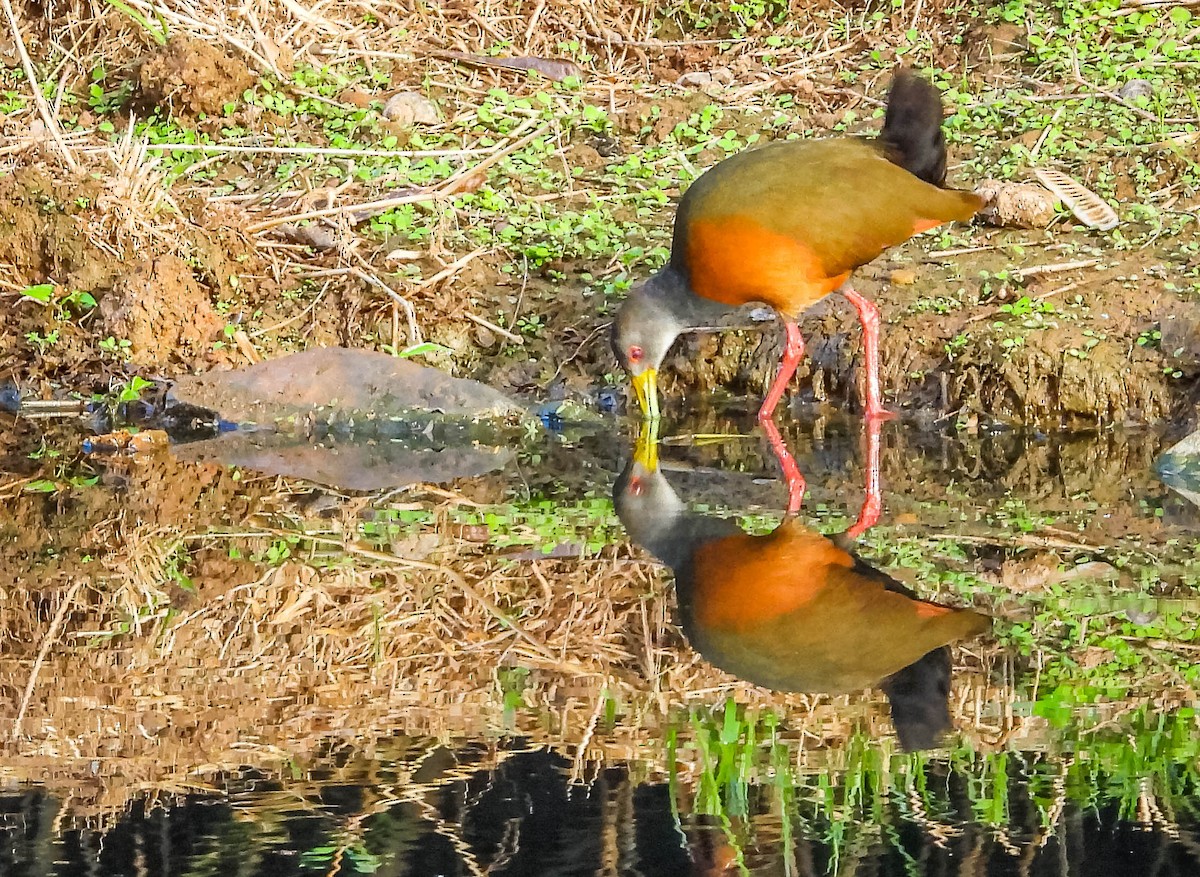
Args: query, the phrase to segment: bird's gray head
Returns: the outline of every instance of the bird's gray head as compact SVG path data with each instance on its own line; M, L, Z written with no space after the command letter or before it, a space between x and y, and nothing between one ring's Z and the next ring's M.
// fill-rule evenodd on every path
M642 545L662 560L666 560L670 552L666 550L670 541L669 536L678 519L687 511L658 466L658 449L655 423L643 423L633 454L614 484L613 495L614 508L632 540Z
M612 344L617 361L630 375L644 415L654 418L658 417L657 394L657 372L668 351L680 333L688 327L680 316L678 303L681 283L669 270L652 277L642 286L632 291L621 307L613 323Z

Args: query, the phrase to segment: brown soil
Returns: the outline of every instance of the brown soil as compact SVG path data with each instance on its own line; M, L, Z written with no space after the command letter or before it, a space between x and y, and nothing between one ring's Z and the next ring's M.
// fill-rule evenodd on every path
M216 303L237 300L247 289L258 290L252 274L259 260L249 242L225 225L221 216L183 202L185 215L164 210L154 236L133 235L119 223L123 209L111 187L91 175L59 177L45 165L30 165L0 179L0 262L10 266L9 281L18 289L48 282L54 284L56 301L78 290L90 293L99 305L93 313L76 304L65 320L58 307L25 300L8 307L0 324L0 375L12 376L29 388L56 386L80 391L126 373L123 361L97 355L97 344L106 337L129 340L128 361L145 373L177 374L228 360L218 343L228 319L217 314ZM46 335L58 331L57 340L40 351L29 334Z
M113 336L130 340L131 361L137 366L160 366L163 351L185 362L197 361L210 351L213 341L219 337L224 321L214 309L207 290L196 280L191 267L178 256L166 254L156 259L140 260L120 275L99 305L105 331Z
M227 104L240 102L244 91L254 84L255 78L243 60L227 53L218 45L177 33L162 47L148 55L137 69L137 81L140 99L144 107L158 110L162 116L179 116L195 122L198 118L221 116Z

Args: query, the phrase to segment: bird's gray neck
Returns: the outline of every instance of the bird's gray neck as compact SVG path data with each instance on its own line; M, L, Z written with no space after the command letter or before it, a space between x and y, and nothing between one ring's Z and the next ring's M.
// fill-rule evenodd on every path
M695 293L686 277L675 267L668 264L643 285L643 294L674 316L677 322L685 331L708 326L721 320L737 309L699 296Z
M614 503L617 512L631 540L639 544L677 573L686 568L697 548L709 541L741 532L735 521L691 512L675 493L660 471L647 472L632 462L619 477L614 489ZM633 495L626 490L634 468L640 469L641 489Z

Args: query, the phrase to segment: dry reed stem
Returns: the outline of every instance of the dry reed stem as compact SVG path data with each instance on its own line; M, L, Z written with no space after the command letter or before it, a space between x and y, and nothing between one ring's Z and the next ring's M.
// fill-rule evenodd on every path
M13 722L12 736L15 740L22 735L22 724L40 672L50 651L57 639L68 612L74 604L75 598L83 584L81 580L72 585L63 599L42 641L30 672L18 710Z
M463 169L445 180L435 189L402 196L361 203L314 210L274 217L247 225L246 232L253 234L281 225L314 219L360 213L373 213L412 203L443 200L460 194L460 186L465 179L480 174L544 134L552 127L553 123L546 123L530 133L515 140L511 140L537 122L536 116L523 123L510 135L510 142L499 147L485 159L477 164Z
M65 141L56 113L51 109L42 92L33 62L29 55L21 29L10 0L0 0L9 23L10 31L17 49L31 94L42 120L65 162L72 171L77 171L80 167Z
M260 146L214 143L189 144L160 143L149 145L148 149L169 152L198 152L219 155L312 156L346 158L407 158L414 159L436 157L471 157L490 154L494 150L481 148L418 150L318 147L314 146Z

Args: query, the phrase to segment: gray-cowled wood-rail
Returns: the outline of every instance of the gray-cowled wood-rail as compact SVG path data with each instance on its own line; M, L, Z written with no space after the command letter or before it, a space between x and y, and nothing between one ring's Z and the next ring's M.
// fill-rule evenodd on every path
M857 310L864 335L865 385L864 413L870 418L884 417L878 362L880 317L875 305L846 284L853 271L915 234L950 221L967 221L984 203L978 195L945 187L946 158L940 93L929 82L903 69L892 81L881 135L778 142L731 156L701 175L684 195L677 209L669 263L626 298L613 324L612 344L618 361L629 373L644 416L658 418L657 371L679 334L708 324L737 306L760 301L777 311L787 331L780 367L759 410L759 420L770 419L805 350L796 318L830 292L840 291Z

